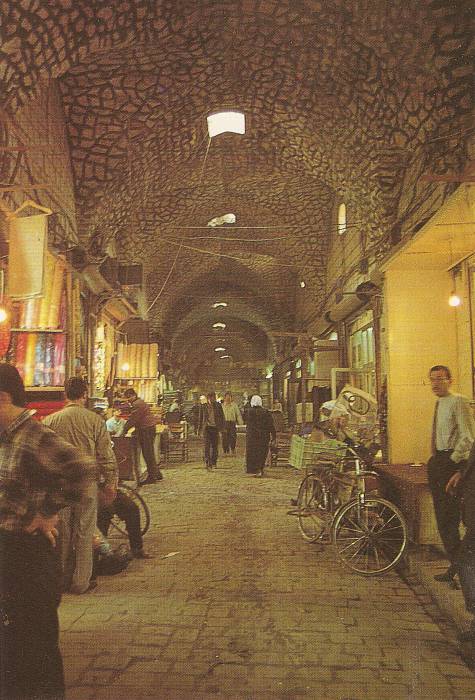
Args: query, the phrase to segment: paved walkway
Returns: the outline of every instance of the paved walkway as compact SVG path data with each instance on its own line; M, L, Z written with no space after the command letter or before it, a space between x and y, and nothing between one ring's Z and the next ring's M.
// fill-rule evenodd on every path
M61 607L62 645L68 685L68 700L163 700L239 698L247 699L414 700L475 699L475 678L459 656L456 644L432 614L428 599L414 592L394 573L370 580L342 569L329 549L305 544L298 533L296 520L287 515L290 496L295 496L298 474L282 469L271 470L264 480L244 475L241 458L221 459L217 470L209 474L198 461L165 469L165 481L142 489L153 511L153 525L146 539L146 548L156 556L153 560L133 561L125 573L101 579L95 592L81 596L65 596Z

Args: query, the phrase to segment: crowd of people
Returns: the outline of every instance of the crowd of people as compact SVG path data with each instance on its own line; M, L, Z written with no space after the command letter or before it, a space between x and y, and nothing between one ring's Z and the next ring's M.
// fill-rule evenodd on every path
M64 694L63 667L59 648L57 608L64 590L81 596L96 587L97 561L93 543L98 541L103 550L112 519L117 514L126 524L132 557L149 558L144 550L137 507L118 487L118 470L110 438L123 434L133 427L147 467L147 485L163 478L156 459L154 446L156 417L131 387L123 395L130 408L126 419L118 408L107 421L87 408L87 383L77 376L66 383L66 405L40 422L33 418L34 411L28 410L23 382L15 366L0 363L0 623L1 687L6 698L62 698ZM438 529L450 564L447 570L436 576L438 582L451 584L458 575L468 612L475 614L475 423L468 399L451 392L452 377L448 367L436 364L429 373L432 390L437 397L432 428L432 453L427 466ZM269 450L282 426L282 406L276 403L272 412L263 407L262 398L256 393L241 410L228 391L220 402L212 390L196 402L190 414L196 434L203 437L205 464L210 471L217 465L220 434L224 455L235 455L237 426L246 423L246 447L245 472L262 477ZM475 642L475 616L469 628L462 636L463 641ZM461 539L459 525L463 520L466 532ZM180 414L178 403L172 409Z

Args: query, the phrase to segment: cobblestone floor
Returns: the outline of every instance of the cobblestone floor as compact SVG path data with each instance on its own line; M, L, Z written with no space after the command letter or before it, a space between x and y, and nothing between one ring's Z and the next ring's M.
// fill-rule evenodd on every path
M162 700L239 698L291 700L297 698L343 700L475 699L475 679L458 654L457 647L425 604L394 572L371 580L346 571L335 561L331 549L305 544L298 534L296 519L288 516L289 498L295 495L299 475L283 469L269 470L267 478L257 479L243 474L242 457L221 459L217 470L209 474L198 461L166 468L164 482L141 489L153 512L153 522L145 547L156 556L153 560L133 561L125 573L99 579L99 588L84 596L65 595L60 611L63 649L68 688L68 700Z

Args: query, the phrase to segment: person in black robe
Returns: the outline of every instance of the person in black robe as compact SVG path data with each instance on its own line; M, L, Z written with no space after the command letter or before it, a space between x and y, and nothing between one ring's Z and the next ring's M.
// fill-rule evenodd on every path
M271 440L275 442L276 436L276 432L271 412L262 407L262 400L260 396L255 395L251 397L250 408L248 412L246 432L246 472L262 478L264 472L264 468Z

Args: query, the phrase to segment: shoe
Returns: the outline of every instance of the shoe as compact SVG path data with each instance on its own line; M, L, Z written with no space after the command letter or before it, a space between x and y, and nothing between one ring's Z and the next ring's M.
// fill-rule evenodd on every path
M456 572L452 567L449 567L446 571L440 574L434 575L434 580L440 582L451 583L453 580L455 576Z
M264 472L265 471L261 470L253 475L256 476L254 477L260 478L264 477Z
M142 549L138 550L132 550L131 554L132 554L133 558L138 559L152 559L154 555L151 555L146 552Z
M83 595L92 591L97 588L98 584L97 579L91 579L88 586L85 590L78 590L73 587L69 589L69 593L70 592L76 595Z
M155 481L160 481L164 479L164 477L162 473L160 471L155 478Z
M142 486L149 485L157 483L158 479L151 477L147 477L147 478L139 484Z

